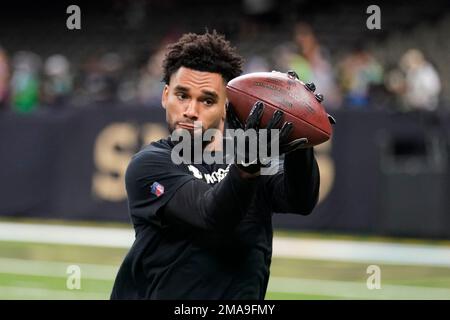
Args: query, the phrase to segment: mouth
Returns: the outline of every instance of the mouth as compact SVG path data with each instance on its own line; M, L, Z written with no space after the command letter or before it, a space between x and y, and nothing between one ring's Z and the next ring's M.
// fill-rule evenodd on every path
M196 131L201 130L202 127L197 125L197 127L194 123L190 122L177 122L176 127L183 129L186 129L192 131Z
M182 128L191 130L195 128L194 124L193 123L183 122L179 122L178 121L177 126Z

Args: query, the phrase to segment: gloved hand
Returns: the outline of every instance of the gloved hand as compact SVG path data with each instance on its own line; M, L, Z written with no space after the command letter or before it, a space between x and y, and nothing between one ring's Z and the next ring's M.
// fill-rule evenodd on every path
M226 115L229 128L246 130L255 129L258 142L257 140L257 146L259 146L262 129L267 130L267 138L266 142L267 150L266 155L272 154L270 148L272 143L279 143L279 153L281 154L293 151L299 148L308 142L307 138L302 138L288 143L288 138L293 129L293 124L290 122L284 122L281 128L279 128L283 118L284 114L280 109L274 112L271 119L265 128L260 128L260 122L264 109L264 105L262 101L257 101L252 108L246 121L243 125L234 112L233 107L229 102L227 105L227 110ZM251 174L257 173L261 168L266 159L261 159L259 149L256 158L254 156L252 162L248 163L251 156L248 144L245 148L244 162L236 163L239 168L244 171ZM271 129L279 129L279 134L274 136L271 135Z

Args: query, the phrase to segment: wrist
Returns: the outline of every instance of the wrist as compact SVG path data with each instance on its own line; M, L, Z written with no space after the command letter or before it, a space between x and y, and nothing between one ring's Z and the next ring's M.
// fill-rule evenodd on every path
M238 167L238 172L241 178L246 179L252 179L258 177L260 174L260 167L250 167L252 166L245 167L241 165L236 165L237 169Z

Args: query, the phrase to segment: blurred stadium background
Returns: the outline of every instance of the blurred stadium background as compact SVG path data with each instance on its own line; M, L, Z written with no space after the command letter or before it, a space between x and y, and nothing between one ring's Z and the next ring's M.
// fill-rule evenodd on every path
M268 0L193 0L84 1L60 2L45 5L18 0L5 3L0 14L0 299L107 299L117 270L133 239L127 211L123 175L130 157L144 145L167 134L160 97L162 87L160 66L166 44L184 33L216 29L226 35L246 58L245 72L295 69L303 81L313 81L325 98L325 107L338 121L332 141L315 148L322 177L320 202L312 216L279 215L275 217L274 257L267 299L450 299L450 173L449 169L450 113L450 5L448 1L434 0L430 2L388 1L366 2L345 0L337 2L301 0L282 1ZM373 3L381 8L381 30L368 30L366 8ZM66 9L72 3L81 8L81 30L68 30ZM371 264L381 269L381 289L369 290L366 284L371 274L366 271ZM81 288L73 291L67 288L71 264L81 269Z

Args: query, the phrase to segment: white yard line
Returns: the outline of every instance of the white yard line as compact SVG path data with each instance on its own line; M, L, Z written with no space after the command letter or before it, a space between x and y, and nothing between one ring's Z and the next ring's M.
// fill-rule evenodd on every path
M269 281L268 292L277 293L287 293L311 295L351 299L450 299L450 289L429 287L398 285L381 285L381 289L368 290L365 280L359 282L353 281L343 281L278 277L271 276ZM0 258L0 273L9 274L60 278L64 284L67 278L66 269L72 263L18 259ZM1 286L0 290L3 295L10 294L23 298L52 298L56 296L62 299L75 299L80 296L84 298L95 299L108 298L99 293L44 288L8 286ZM118 266L98 264L78 264L81 271L81 285L85 279L113 281L117 272Z
M282 237L275 237L273 243L273 256L280 258L326 260L365 263L381 263L403 265L450 267L450 246L403 244L380 242L312 239L301 239ZM129 248L134 240L134 231L130 229L98 227L52 225L2 222L0 226L0 241L9 241L43 243L121 248Z
M450 267L450 246L419 245L377 242L338 240L302 239L274 238L274 256L286 258L297 258L319 260L328 260L348 262L389 264L400 265L406 265Z
M4 258L0 258L0 273L8 274L23 275L46 277L64 278L68 278L68 266L75 265L80 268L80 275L82 279L104 280L113 281L117 273L119 266L96 264L91 264L63 262L36 260L20 259Z
M381 285L381 289L368 290L366 282L325 280L279 277L271 276L269 282L268 293L287 293L311 295L351 299L450 299L450 289L429 287L397 285ZM70 263L47 261L38 261L19 259L0 258L0 273L61 278L62 283L65 283L67 277L66 270ZM102 299L109 298L99 293L44 288L7 286L1 286L0 290L5 297L16 296L22 298L44 298L76 299L80 297L87 299ZM94 264L80 264L82 284L84 279L113 281L117 271L117 266Z
M407 300L424 299L450 299L450 289L399 285L385 285L381 284L381 288L369 290L366 285L365 281L358 282L350 281L319 280L295 278L271 277L269 281L268 292L291 293L314 295L340 298L355 299L403 299Z
M2 222L0 225L0 241L34 242L38 243L61 244L73 245L92 246L120 248L129 248L134 240L134 232L130 229L75 226L54 225L40 224L10 223Z
M78 300L82 299L87 300L104 300L109 299L109 296L102 293L98 293L88 292L82 291L83 287L79 290L63 290L44 288L38 288L11 286L0 286L0 298L6 300L18 299L22 300L24 299L31 300L35 299L40 300Z

